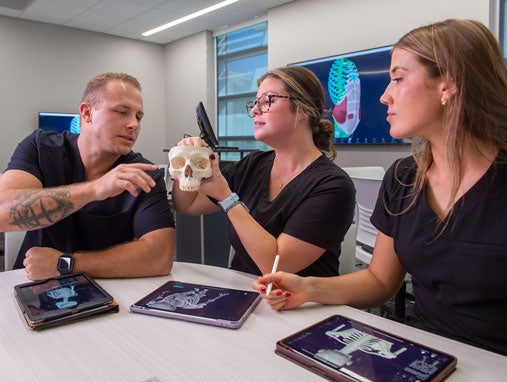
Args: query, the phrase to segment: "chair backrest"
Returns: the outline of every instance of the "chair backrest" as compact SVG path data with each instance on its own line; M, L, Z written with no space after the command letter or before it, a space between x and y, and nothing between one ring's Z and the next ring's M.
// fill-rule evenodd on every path
M341 245L341 254L339 258L340 263L339 268L339 274L342 275L354 272L355 271L356 255L355 257L356 245L356 224L352 224L347 232Z
M385 175L385 171L383 167L379 166L365 166L363 167L345 167L341 168L351 177L366 178L378 179L382 179Z
M10 232L4 232L4 242L5 248L4 259L5 271L12 270L18 255L21 246L25 236L26 232L24 231L14 231Z
M352 176L353 181L356 189L357 217L357 230L356 241L362 244L364 244L373 248L374 246L378 230L371 224L370 219L377 200L382 178L367 178Z
M169 165L167 164L158 164L157 167L164 170L164 178L166 185L167 190L168 198L171 199L172 193L172 181L171 176L169 173Z
M382 179L385 173L384 167L378 166L366 166L364 167L345 167L341 168L354 180L354 178ZM354 222L357 226L358 222L359 216L358 206L356 200L356 205L354 217ZM357 185L355 181L354 183L357 192Z

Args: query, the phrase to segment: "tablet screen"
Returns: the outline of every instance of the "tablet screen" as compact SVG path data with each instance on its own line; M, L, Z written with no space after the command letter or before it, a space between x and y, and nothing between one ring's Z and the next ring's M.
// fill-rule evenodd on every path
M201 133L200 137L213 149L218 148L218 141L214 132L212 128L206 111L202 102L199 102L196 108L196 114L199 128Z
M20 304L31 322L42 322L50 319L64 316L88 308L108 303L112 301L112 297L97 285L85 274L79 273L55 278L43 281L24 284L15 286L16 295Z
M240 290L173 281L169 281L133 305L134 308L144 308L139 313L150 313L145 310L155 310L168 313L166 317L177 318L174 314L235 322L240 320L245 314L259 299L259 292Z
M341 316L332 316L325 320L279 342L277 348L284 355L303 366L308 367L312 364L321 365L327 375L333 375L332 371L336 372L337 380L339 375L346 376L349 380L366 381L433 381L436 377L441 378L442 371L447 374L454 369L455 360L453 356L416 344L379 330Z

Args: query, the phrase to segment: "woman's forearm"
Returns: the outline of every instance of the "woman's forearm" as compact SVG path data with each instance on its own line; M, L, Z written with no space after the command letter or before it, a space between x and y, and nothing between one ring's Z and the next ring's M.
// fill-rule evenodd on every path
M306 277L304 281L307 301L331 305L348 305L359 308L364 308L377 306L383 303L392 296L392 289L383 285L368 269L365 269L342 276L332 277Z

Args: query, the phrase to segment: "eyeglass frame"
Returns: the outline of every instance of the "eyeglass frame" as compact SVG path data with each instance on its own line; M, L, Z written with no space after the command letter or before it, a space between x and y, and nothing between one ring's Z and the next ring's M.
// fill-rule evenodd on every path
M252 100L247 102L245 106L246 107L247 115L253 119L254 115L252 111L255 106L257 105L259 110L261 113L265 113L269 111L272 104L272 99L274 98L278 98L293 99L293 97L286 95L270 94L266 94L261 96L254 101ZM261 104L259 100L263 97L268 97L268 101ZM261 105L267 105L267 109L265 110L261 109Z

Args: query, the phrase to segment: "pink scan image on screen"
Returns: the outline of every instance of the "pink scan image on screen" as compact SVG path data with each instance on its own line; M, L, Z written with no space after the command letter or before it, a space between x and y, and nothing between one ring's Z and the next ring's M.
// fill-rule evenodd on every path
M328 86L329 95L332 101L335 106L333 110L333 118L335 126L335 138L346 138L353 134L360 121L360 99L361 95L360 80L356 65L350 60L345 58L341 58L334 61L329 71Z

